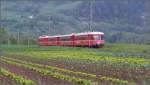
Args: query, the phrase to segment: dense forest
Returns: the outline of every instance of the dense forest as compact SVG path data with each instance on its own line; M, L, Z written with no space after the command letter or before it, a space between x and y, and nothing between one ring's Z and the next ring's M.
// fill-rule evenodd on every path
M14 44L18 43L22 44L26 44L28 39L29 41L33 43L35 42L38 36L43 35L56 35L74 33L84 32L91 31L101 31L105 33L105 38L106 42L111 43L148 43L149 41L149 30L148 26L149 20L148 21L149 13L149 7L150 1L148 0L93 0L89 1L81 0L76 1L74 0L1 0L0 3L0 15L1 13L0 22L1 26L0 31L0 39L1 39L0 43L4 43L3 44L7 43ZM91 25L92 29L89 28L89 24L91 20L92 21Z

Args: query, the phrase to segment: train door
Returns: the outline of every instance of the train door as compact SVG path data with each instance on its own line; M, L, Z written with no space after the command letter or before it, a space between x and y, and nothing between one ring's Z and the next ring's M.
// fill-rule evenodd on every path
M71 39L72 46L75 46L75 35L73 35L72 34Z

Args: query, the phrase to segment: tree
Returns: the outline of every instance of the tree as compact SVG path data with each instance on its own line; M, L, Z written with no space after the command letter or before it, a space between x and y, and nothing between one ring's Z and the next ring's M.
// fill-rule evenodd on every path
M0 28L0 44L6 44L8 35L7 31L3 28Z

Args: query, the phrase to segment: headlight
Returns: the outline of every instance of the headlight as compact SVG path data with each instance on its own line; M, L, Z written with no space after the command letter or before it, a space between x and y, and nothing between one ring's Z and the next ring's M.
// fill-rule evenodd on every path
M100 44L100 42L97 42L97 44Z

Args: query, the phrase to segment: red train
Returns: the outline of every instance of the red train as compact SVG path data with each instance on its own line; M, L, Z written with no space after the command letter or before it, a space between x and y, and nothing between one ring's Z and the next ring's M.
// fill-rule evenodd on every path
M38 39L38 44L42 46L81 46L96 47L100 47L104 46L105 40L104 42L103 36L104 38L104 33L102 32L85 32L83 33L78 33L74 34L74 33L72 34L64 35L48 36L40 36Z

